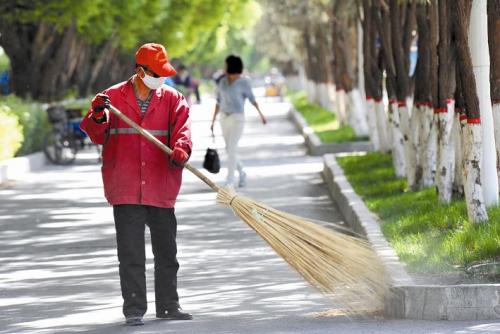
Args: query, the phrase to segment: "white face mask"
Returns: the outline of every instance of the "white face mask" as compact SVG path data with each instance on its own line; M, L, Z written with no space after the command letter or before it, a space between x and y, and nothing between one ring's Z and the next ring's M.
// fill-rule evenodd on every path
M156 78L152 76L150 76L145 73L143 74L146 75L142 78L141 78L144 84L149 88L153 90L155 90L159 88L164 82L165 81L165 77L160 77Z

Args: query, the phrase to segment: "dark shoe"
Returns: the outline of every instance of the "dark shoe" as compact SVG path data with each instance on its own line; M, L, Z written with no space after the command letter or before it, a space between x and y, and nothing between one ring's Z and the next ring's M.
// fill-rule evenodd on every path
M157 312L156 317L160 319L171 320L191 320L193 319L192 315L186 312L183 312L179 309L175 308L175 309L168 310L162 313L158 313Z
M125 324L128 326L137 326L144 325L143 318L140 316L129 316L131 317L127 317L126 320Z

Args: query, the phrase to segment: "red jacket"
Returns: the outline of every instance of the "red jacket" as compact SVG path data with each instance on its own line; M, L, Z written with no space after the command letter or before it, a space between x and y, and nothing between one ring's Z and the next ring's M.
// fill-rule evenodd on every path
M126 204L140 204L168 208L173 207L180 189L182 178L182 169L170 163L169 158L165 153L116 116L110 112L107 121L99 124L93 121L90 110L80 125L94 143L103 145L102 162L102 173L105 196L111 205ZM167 143L169 137L169 147L181 146L190 154L192 145L190 130L189 106L183 96L174 89L164 85L155 91L143 120L140 111L134 92L132 81L128 80L111 87L103 92L109 96L111 104L144 129L148 130L162 142Z

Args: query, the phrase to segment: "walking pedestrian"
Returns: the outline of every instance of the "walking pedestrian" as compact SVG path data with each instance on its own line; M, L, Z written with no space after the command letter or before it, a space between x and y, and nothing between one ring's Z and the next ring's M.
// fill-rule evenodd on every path
M192 144L190 130L191 125L188 102L174 89L164 84L165 78L177 74L169 62L165 48L161 44L149 43L141 46L136 53L135 74L128 80L113 86L93 98L91 108L81 123L81 127L89 136L94 143L103 145L102 170L105 197L113 207L116 232L120 279L123 301L123 312L127 325L142 325L147 308L145 270L145 226L149 227L154 257L155 299L156 317L161 319L190 320L193 316L181 310L177 290L177 274L179 266L176 256L177 251L176 238L177 224L174 207L182 179L182 165L190 158ZM109 111L110 103L135 122L143 127L174 151L170 157Z
M238 186L243 188L246 184L246 175L241 162L238 156L238 143L243 133L245 120L244 107L247 98L258 112L263 124L267 124L267 120L261 111L252 91L250 79L241 75L244 67L242 60L239 56L231 55L225 59L225 75L219 79L217 87L217 101L212 119L211 128L212 134L217 115L220 113L220 123L225 143L227 155L227 170L226 186L230 186L234 187L235 179L235 171L237 168L239 175L239 179Z
M199 90L199 81L194 79L184 64L180 64L178 68L178 73L173 78L174 84L175 82L176 87L184 89L184 94L186 98L190 101L191 93L194 93L196 99L196 103L200 104L201 100Z

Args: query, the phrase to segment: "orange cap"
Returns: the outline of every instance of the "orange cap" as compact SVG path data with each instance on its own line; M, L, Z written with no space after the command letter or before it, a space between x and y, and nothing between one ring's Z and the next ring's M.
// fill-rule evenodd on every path
M175 75L177 72L168 61L168 55L166 50L163 45L154 43L148 43L141 46L136 53L135 57L137 65L143 65L147 67L158 75L162 77L167 77Z

